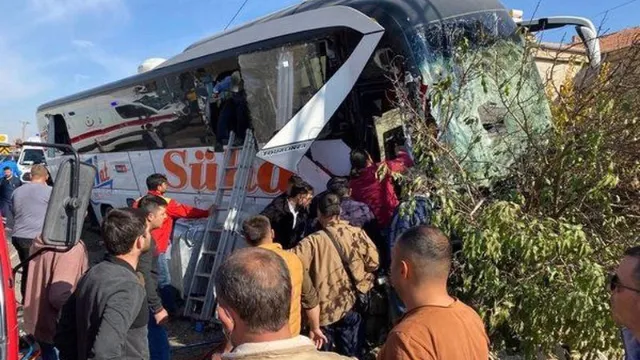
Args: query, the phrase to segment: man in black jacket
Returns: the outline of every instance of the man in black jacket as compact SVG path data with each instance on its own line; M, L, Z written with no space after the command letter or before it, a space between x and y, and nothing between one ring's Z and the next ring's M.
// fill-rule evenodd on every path
M277 197L260 213L268 218L275 233L275 242L281 244L285 250L295 247L300 240L305 236L305 232L307 225L309 210L309 206L313 197L313 188L307 183L298 178L291 183L287 192Z
M158 290L158 256L156 255L155 242L152 236L150 250L141 256L138 266L138 272L142 274L147 295L147 302L150 313L148 327L148 340L151 360L170 360L170 346L166 329L162 326L168 319L168 313L164 308ZM146 195L137 201L133 207L143 209L147 214L147 220L151 231L161 227L167 215L166 212L167 202L163 198L153 195Z
M149 313L146 301L146 293L142 282L136 272L140 256L150 249L150 236L146 213L140 209L114 209L106 217L102 226L102 234L107 253L105 260L92 268L82 277L74 293L63 308L55 339L55 346L60 350L60 360L114 359L133 360L149 358L147 331Z
M3 172L4 176L0 180L0 215L6 219L8 226L12 226L12 210L11 212L12 196L14 190L22 184L20 180L13 172L11 168L7 166L3 168Z

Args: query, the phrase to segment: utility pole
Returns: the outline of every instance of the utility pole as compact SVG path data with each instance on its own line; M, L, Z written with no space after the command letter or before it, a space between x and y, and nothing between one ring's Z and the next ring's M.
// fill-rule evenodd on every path
M22 141L26 141L26 127L31 123L28 121L21 121L22 125Z

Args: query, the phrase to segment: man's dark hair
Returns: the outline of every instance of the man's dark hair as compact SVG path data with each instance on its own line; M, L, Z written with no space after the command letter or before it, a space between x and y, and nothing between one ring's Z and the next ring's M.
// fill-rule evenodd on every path
M301 194L305 195L308 194L313 194L313 187L309 184L307 182L301 181L293 183L289 194L288 194L290 198L293 198Z
M366 168L369 157L368 153L366 151L359 149L354 149L350 154L351 172L351 176L358 176L360 171Z
M341 201L339 197L333 193L327 192L322 195L318 201L318 210L319 214L329 217L330 216L339 216L341 212Z
M292 196L291 195L291 189L298 184L300 184L304 183L304 180L299 176L294 174L288 179L287 184L288 188L287 189L287 196L290 197L294 197Z
M243 234L247 242L252 246L258 246L264 238L268 236L271 228L270 220L265 216L261 215L257 215L250 218L244 221L242 227Z
M162 207L166 207L168 205L167 201L163 198L155 195L146 195L138 201L138 208L144 210L148 214L156 212L158 208Z
M216 293L221 304L232 308L245 323L249 331L256 333L275 332L287 325L289 319L292 289L289 271L283 259L273 251L255 247L242 249L233 253L221 266L216 272L215 281Z
M412 262L416 273L420 279L439 277L447 277L451 268L452 254L452 248L450 240L437 228L424 225L420 225L409 229L398 238L396 244L399 248L398 250Z
M288 183L289 185L293 185L295 184L304 182L304 181L300 176L294 174L288 179Z
M159 186L160 186L164 183L168 182L168 180L166 176L162 174L151 174L146 180L147 187L149 191L153 191L157 190Z
M348 197L350 189L348 179L343 177L332 177L327 184L327 190L332 193L338 196L342 200Z
M3 171L12 170L9 166L7 166L3 168Z
M124 209L114 209L107 214L102 225L102 235L105 246L108 253L115 256L128 254L132 249L136 240L145 233L147 225L146 220L147 213L141 209L122 208Z
M639 261L638 262L633 272L634 277L636 284L640 284L640 246L636 246L627 249L624 254L625 257L631 257L635 258Z

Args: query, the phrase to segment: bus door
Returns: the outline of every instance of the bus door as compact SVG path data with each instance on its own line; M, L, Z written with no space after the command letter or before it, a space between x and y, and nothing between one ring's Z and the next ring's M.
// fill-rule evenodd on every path
M378 48L364 70L354 92L359 133L360 137L360 146L370 154L374 160L379 161L395 157L395 145L403 145L405 136L402 127L403 123L401 113L397 108L399 99L396 94L398 86L405 87L403 81L405 77L404 71L405 67L404 62L409 61L401 54L406 53L390 44L390 37L385 34Z
M71 139L69 135L69 131L68 126L63 114L46 114L47 122L47 139L46 139L48 143L53 143L71 145ZM46 150L47 154L47 157L52 158L56 157L58 155L62 155L61 151L50 148Z
M402 19L397 19L398 14L393 12L374 11L374 15L378 23L385 28L385 32L359 79L353 94L357 121L360 147L369 152L373 159L377 161L395 157L395 144L404 143L405 138L400 113L398 109L399 98L396 93L399 88L406 89L412 86L411 81L419 71L416 67L417 61L414 57L414 52L410 45L411 31L401 26Z

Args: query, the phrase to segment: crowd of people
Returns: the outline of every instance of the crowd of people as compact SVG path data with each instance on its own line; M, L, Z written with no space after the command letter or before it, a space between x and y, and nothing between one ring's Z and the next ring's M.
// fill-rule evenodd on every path
M412 166L411 157L400 147L395 159L376 164L365 151L356 150L351 153L352 171L349 178L334 177L328 182L326 191L314 197L313 189L301 179L295 176L290 179L288 190L265 208L261 214L246 221L243 230L249 241L258 226L268 239L299 258L318 295L320 335L313 325L309 327L309 339L325 352L333 352L345 357L362 358L369 346L376 346L376 339L368 338L367 324L370 320L371 293L383 283L380 279L389 274L395 289L387 292L403 310L404 318L388 335L379 355L379 359L488 359L489 342L480 317L470 308L447 294L447 280L451 263L452 247L448 238L438 230L427 226L426 216L400 221L398 211L400 201L394 189L394 173L402 173ZM298 333L287 334L288 344L281 342L282 352L275 354L270 351L268 355L292 359L292 349L301 349L310 344L295 337ZM389 241L389 234L399 232L391 226L405 227L394 242ZM463 333L468 335L466 340L453 343L446 340ZM252 347L248 358L259 358L260 347ZM292 304L298 303L294 284ZM273 346L267 340L262 349L269 349ZM380 167L386 175L379 179ZM301 358L312 358L306 351ZM258 253L242 255L260 257ZM234 342L234 351L238 351L238 345ZM317 358L323 358L324 354L318 353Z
M216 314L223 326L226 342L213 357L221 359L328 359L363 358L370 347L379 347L378 359L488 359L490 343L481 318L476 311L449 293L448 282L454 249L452 242L442 231L429 225L427 198L415 199L420 203L413 215L398 215L400 200L394 190L393 173L406 171L412 165L410 157L400 149L395 159L376 164L365 152L356 150L351 153L352 172L350 178L331 178L326 191L315 196L313 188L296 175L291 178L287 191L277 198L259 214L244 220L241 231L249 247L231 253L215 274ZM170 282L166 255L174 221L179 218L205 218L213 211L191 208L165 196L168 185L165 175L153 174L147 180L148 194L136 200L131 208L114 209L106 215L101 226L102 238L107 255L103 261L89 269L86 246L80 240L73 248L45 253L32 260L23 275L24 322L26 331L39 342L43 359L170 359L170 349L165 324L176 312L175 295L166 291ZM40 235L51 189L46 183L48 174L42 165L32 167L32 182L16 189L12 195L11 211L15 218L13 242L22 260L45 246ZM640 288L640 249L629 249L610 285L614 318L623 328L628 352L637 351L640 328L637 324ZM372 294L382 290L399 316L388 316L390 326L383 339L370 339L367 325L371 322ZM378 179L379 167L386 167L385 177Z
M63 247L49 250L34 258L22 270L21 288L25 331L37 341L43 360L111 358L150 359L170 360L170 349L167 331L164 326L170 317L179 314L170 282L168 252L174 219L182 218L206 218L211 210L195 209L164 196L168 188L166 175L154 174L147 178L148 194L135 201L131 208L111 210L104 218L101 231L106 254L104 261L90 268L86 246L81 239L70 249ZM12 241L22 262L46 246L40 237L52 188L47 183L49 174L43 165L34 165L31 170L31 182L21 186L12 193L10 210L13 215Z

